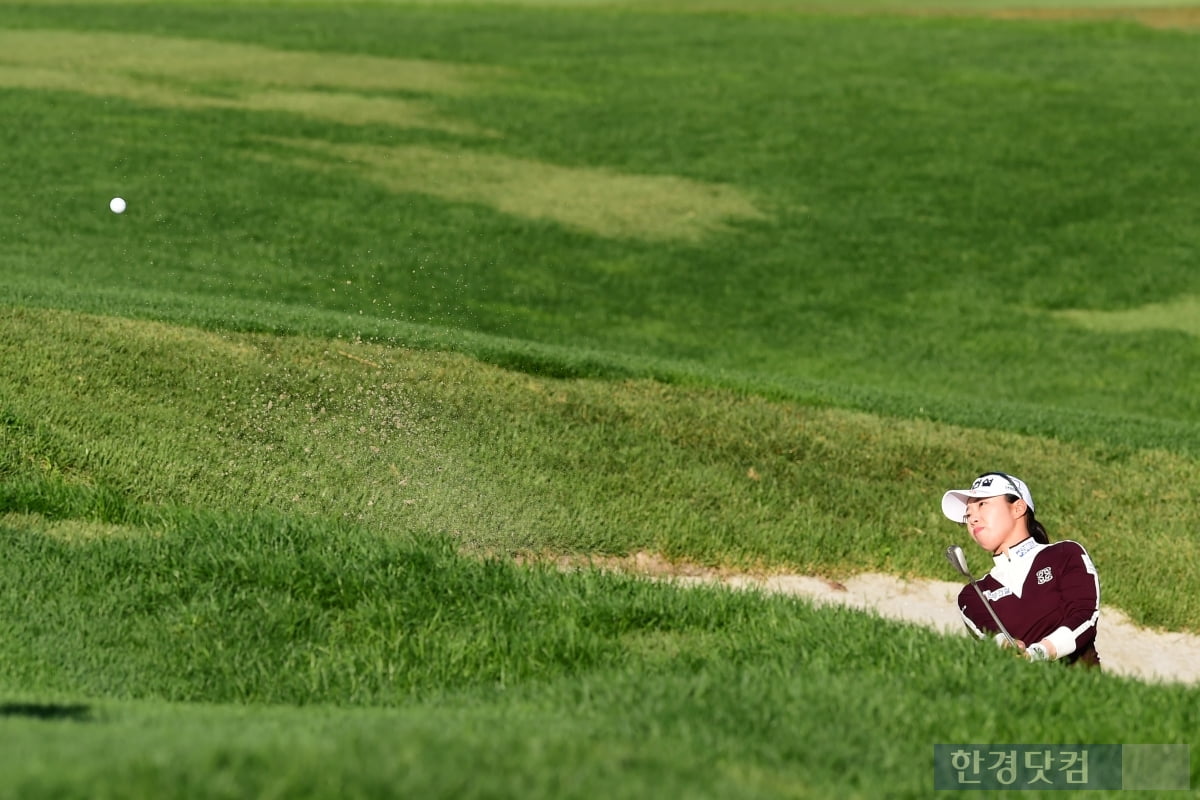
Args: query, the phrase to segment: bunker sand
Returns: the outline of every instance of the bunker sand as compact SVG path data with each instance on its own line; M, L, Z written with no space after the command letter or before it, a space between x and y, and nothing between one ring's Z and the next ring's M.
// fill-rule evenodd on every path
M641 552L626 558L595 558L561 557L555 561L562 570L591 566L665 581L684 586L710 585L803 597L819 605L839 605L854 608L889 619L925 626L950 635L968 634L957 611L956 598L963 583L931 580L906 580L885 574L865 573L839 582L816 576L788 574L756 575L670 562L655 554ZM1189 633L1154 631L1137 626L1121 610L1102 605L1096 645L1106 672L1151 682L1200 684L1200 637Z

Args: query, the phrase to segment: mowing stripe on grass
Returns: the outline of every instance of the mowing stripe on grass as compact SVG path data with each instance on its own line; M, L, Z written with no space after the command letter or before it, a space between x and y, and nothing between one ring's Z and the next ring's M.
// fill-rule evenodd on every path
M100 96L119 97L154 106L197 109L206 108L289 112L350 124L380 123L403 128L424 128L462 134L482 134L478 127L442 117L421 97L433 95L459 95L473 91L502 75L500 70L427 60L383 58L350 54L280 51L254 45L138 34L0 30L0 87L80 92Z
M1186 296L1167 302L1149 304L1131 309L1112 311L1072 309L1055 312L1058 317L1075 323L1085 328L1100 331L1127 332L1161 330L1182 332L1200 338L1200 296Z
M650 241L679 240L697 242L707 234L729 230L729 221L766 219L746 194L734 187L671 176L636 175L598 168L559 166L535 160L457 149L411 146L338 145L306 140L284 139L275 141L321 155L326 160L298 157L282 159L287 163L322 172L345 168L394 192L426 194L452 201L483 203L504 213L535 220L550 220L591 233L615 238L628 237Z

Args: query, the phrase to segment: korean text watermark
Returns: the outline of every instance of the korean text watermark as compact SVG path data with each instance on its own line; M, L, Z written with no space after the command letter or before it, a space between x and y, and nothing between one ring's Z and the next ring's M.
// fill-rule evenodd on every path
M938 790L1055 789L1078 790L1090 789L1099 790L1188 790L1190 786L1190 746L1186 744L934 744L934 788Z

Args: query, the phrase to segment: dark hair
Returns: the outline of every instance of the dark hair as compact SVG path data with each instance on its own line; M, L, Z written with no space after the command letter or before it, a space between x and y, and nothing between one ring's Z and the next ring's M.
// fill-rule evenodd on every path
M1027 505L1027 509L1024 515L1027 523L1027 529L1033 539L1040 544L1049 544L1049 537L1047 531L1040 521L1035 518L1033 509ZM1020 499L1017 495L1007 494L1005 496L1010 504L1015 502Z

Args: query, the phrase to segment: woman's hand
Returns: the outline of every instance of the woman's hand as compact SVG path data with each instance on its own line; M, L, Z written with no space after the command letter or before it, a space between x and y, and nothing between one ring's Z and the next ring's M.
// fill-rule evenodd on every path
M1043 640L1026 647L1023 642L1017 642L1024 656L1031 661L1053 661L1057 659L1057 651L1053 644L1047 640Z
M1018 652L1027 659L1031 661L1052 661L1057 659L1057 650L1049 640L1044 639L1028 646L1021 640L1014 640ZM1001 649L1009 647L1008 641L997 635L996 640Z

